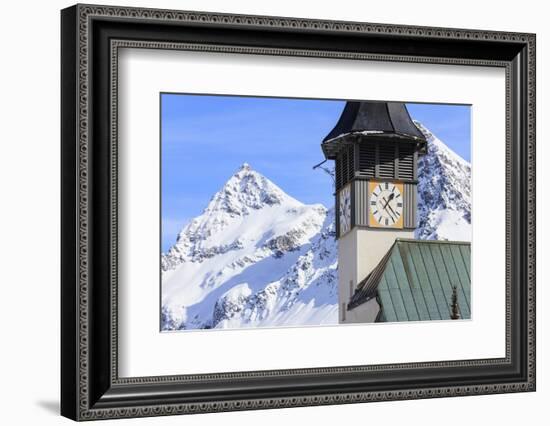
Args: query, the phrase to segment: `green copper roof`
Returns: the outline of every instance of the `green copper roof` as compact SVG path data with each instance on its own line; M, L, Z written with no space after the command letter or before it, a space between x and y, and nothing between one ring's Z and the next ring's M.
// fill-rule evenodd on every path
M377 321L384 322L439 320L451 319L451 310L453 286L457 286L458 305L461 319L470 319L470 243L463 242L413 240L397 239L388 252L367 278L360 283L348 306L350 310L376 296L381 308Z

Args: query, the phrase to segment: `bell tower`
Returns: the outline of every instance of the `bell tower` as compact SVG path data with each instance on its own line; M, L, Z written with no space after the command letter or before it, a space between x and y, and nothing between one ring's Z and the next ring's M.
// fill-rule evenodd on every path
M348 309L348 304L359 282L366 278L389 250L396 238L413 238L417 223L416 212L417 208L418 158L427 152L427 141L411 119L404 103L390 102L347 102L336 125L324 139L321 146L326 159L335 161L336 197L336 232L339 243L338 255L339 273L339 322L373 322L376 309L358 314Z

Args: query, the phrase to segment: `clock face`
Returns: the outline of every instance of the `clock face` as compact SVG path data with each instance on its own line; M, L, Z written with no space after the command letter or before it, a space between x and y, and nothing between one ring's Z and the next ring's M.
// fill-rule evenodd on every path
M369 184L369 225L374 227L399 228L403 228L403 184L399 183L385 182L379 182L371 181Z
M351 196L350 185L348 185L342 189L339 194L339 227L340 235L343 235L348 232L351 228Z

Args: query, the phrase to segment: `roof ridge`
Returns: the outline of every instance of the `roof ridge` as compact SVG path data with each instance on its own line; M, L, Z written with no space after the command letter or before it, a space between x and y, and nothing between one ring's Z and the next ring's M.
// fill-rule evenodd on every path
M467 241L445 240L424 240L420 239L404 238L396 238L395 242L409 243L432 244L444 244L467 245L471 245L471 242Z

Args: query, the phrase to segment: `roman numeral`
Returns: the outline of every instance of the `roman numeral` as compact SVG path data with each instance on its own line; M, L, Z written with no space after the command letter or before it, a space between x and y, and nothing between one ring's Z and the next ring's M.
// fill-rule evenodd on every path
M371 201L371 203L369 203L373 206L376 206L376 201Z
M387 217L385 220L385 225L388 226L389 222Z
M389 188L388 183L389 182L386 182L385 185L385 189L388 190L388 186Z
M398 208L399 207L402 207L404 205L401 203L397 203Z

